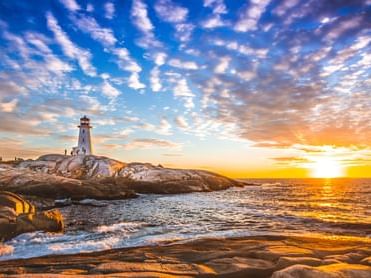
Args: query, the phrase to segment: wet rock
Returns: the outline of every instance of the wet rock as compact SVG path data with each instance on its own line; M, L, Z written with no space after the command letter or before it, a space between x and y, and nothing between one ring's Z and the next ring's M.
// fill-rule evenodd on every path
M38 231L59 232L63 230L63 219L60 211L56 210L37 212L34 206L19 196L10 192L0 191L0 204L1 208L0 213L0 239L7 240L20 234L30 232Z

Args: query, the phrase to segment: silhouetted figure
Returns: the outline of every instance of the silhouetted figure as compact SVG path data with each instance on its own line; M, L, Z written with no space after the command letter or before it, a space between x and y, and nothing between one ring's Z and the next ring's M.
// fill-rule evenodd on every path
M64 150L64 154L66 157L67 153L67 149Z

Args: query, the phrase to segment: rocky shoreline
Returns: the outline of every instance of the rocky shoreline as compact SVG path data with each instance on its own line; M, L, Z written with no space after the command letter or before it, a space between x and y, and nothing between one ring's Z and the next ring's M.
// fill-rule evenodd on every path
M57 255L28 259L22 259L0 262L0 273L9 277L72 277L83 277L87 275L94 277L244 277L259 277L286 278L305 277L328 278L344 277L365 278L371 277L371 245L369 241L359 241L342 238L319 238L276 236L259 236L255 237L220 239L202 239L189 242L177 243L170 243L166 245L119 249L90 253L83 253L72 255Z
M41 230L46 231L53 231L46 222L35 221L34 217L39 216L39 220L48 215L54 221L60 221L63 227L63 221L57 210L49 211L55 208L75 204L97 206L95 200L115 200L133 198L138 197L137 193L148 194L173 194L221 190L236 186L244 186L244 183L207 171L197 170L164 168L160 165L156 166L148 163L126 163L102 156L86 155L80 155L70 156L54 154L40 156L37 160L16 161L9 163L0 163L0 223L0 240L7 240L22 233ZM31 200L30 206L41 211L37 214L24 211L22 205L29 202L25 200ZM31 224L24 224L23 217ZM17 206L22 208L17 210ZM58 213L54 218L54 213ZM63 231L62 227L58 231Z

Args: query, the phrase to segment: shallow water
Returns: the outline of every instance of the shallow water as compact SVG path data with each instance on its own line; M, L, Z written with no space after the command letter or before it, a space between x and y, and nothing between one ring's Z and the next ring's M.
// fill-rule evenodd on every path
M234 188L224 191L175 195L142 195L136 199L113 201L108 202L104 201L98 203L108 204L104 207L94 207L75 205L61 209L66 221L66 230L65 234L31 233L21 235L6 243L9 253L0 256L0 260L33 257L51 254L58 254L88 252L114 248L157 244L177 240L187 240L205 237L227 237L275 234L330 236L349 236L368 241L371 237L371 179L334 179L330 180L314 179L251 180L247 182L257 184L243 188Z

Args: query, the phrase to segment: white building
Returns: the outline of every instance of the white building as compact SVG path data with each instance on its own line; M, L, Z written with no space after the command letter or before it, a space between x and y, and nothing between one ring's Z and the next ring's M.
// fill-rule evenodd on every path
M92 127L90 124L90 119L85 116L81 118L80 119L80 125L78 126L79 130L78 146L73 148L72 153L74 155L80 155L78 154L87 155L91 155L92 153L92 148L90 130Z

